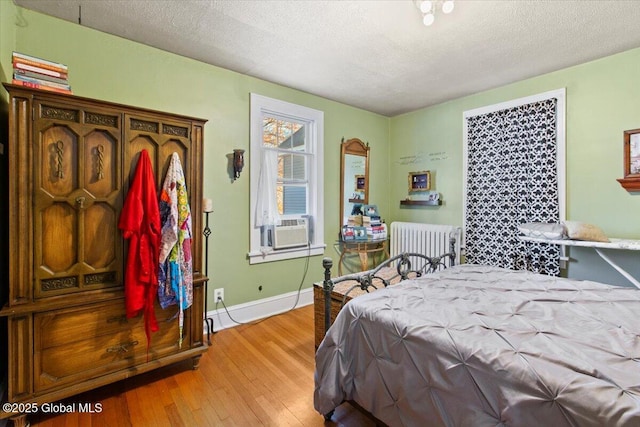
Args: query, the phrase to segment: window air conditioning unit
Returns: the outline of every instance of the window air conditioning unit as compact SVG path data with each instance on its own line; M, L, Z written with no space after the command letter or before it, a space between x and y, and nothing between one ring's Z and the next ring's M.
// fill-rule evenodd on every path
M274 249L280 249L303 246L307 246L309 239L308 226L308 222L306 218L300 218L302 219L282 220L280 225L275 227Z

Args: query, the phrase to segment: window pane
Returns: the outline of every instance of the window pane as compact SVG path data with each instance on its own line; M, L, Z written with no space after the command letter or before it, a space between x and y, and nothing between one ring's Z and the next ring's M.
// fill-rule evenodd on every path
M263 117L263 146L276 147L278 143L277 139L278 127L278 122L275 118L269 117Z
M293 180L300 181L306 181L307 177L306 168L306 156L298 154L279 154L278 159L278 180L281 181Z
M279 214L281 215L307 214L307 190L306 186L282 185L278 185L277 190L277 201Z
M280 119L268 116L263 116L263 145L265 146L283 149L289 149L303 152L306 148L305 139L305 129L303 124Z
M279 148L285 149L289 149L299 151L305 151L305 130L303 125L295 123L286 123L286 129L283 134L284 138L280 142Z

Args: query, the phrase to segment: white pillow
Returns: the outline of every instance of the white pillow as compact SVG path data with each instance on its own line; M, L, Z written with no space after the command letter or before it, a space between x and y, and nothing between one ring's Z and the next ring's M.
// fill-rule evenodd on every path
M606 242L610 241L603 231L598 226L588 223L576 221L565 221L564 225L566 228L568 237L571 239L587 241Z
M550 223L533 222L529 223L525 223L518 226L518 231L526 236L549 239L563 239L565 236L565 230L562 224L556 223Z

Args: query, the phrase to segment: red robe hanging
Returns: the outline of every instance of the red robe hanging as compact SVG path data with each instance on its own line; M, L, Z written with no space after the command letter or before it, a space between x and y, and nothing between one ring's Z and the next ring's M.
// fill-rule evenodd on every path
M119 220L119 227L123 233L123 237L129 240L129 249L125 274L125 301L127 318L131 318L143 313L148 346L150 341L151 333L158 330L157 322L154 311L154 302L157 295L158 281L157 273L159 266L159 246L161 238L161 227L155 178L149 156L146 150L141 150L138 162Z

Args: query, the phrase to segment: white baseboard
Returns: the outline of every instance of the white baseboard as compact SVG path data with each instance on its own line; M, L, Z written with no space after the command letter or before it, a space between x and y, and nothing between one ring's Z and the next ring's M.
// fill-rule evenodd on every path
M213 320L213 331L217 331L231 327L238 326L237 322L246 323L265 318L291 310L293 307L298 308L313 304L313 287L301 290L297 304L296 299L298 295L297 291L232 306L228 306L226 310L222 304L218 302L216 310L208 310L207 317ZM205 335L207 331L207 326L205 321L204 327Z

